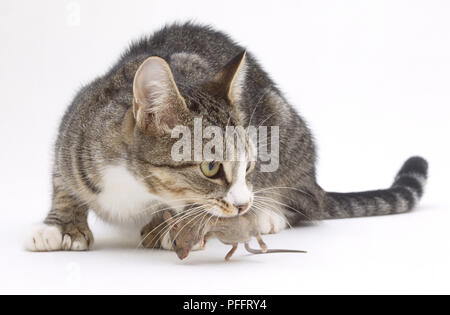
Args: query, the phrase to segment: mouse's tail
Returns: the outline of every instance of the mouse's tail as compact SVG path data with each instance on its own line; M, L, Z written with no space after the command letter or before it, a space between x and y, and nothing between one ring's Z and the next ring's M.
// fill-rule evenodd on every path
M423 194L428 174L428 164L425 159L418 157L412 157L406 161L398 173L392 185L389 189L360 192L350 193L341 193L327 192L325 196L323 219L344 218L372 216L403 213L411 210L419 201Z
M247 241L244 245L246 250L250 253L255 254L261 254L262 252L262 250L258 250L251 248L248 242Z

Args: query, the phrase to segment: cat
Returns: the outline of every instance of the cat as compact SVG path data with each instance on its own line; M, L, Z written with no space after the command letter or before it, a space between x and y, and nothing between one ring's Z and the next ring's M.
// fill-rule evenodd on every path
M406 161L398 173L392 186L388 189L354 193L326 193L316 182L316 152L311 132L304 121L287 101L274 83L252 55L225 34L210 27L188 23L168 25L150 36L133 43L109 71L80 90L62 119L56 143L52 178L53 190L51 209L43 223L32 230L26 241L26 248L31 251L86 250L92 247L94 239L87 221L90 208L102 219L110 222L136 225L140 228L166 209L193 219L200 219L206 214L222 217L233 217L239 215L256 215L260 234L275 233L303 221L393 214L407 212L417 204L422 195L427 177L427 163L422 157L413 157ZM279 126L279 167L273 172L258 172L262 162L251 158L252 148L259 147L246 134L239 134L245 142L246 154L236 161L175 161L171 156L171 149L178 139L172 137L172 132L179 124L192 130L195 119L201 117L203 127L217 126L224 130L228 126ZM160 247L170 249L172 240L165 235ZM188 205L192 211L183 214Z

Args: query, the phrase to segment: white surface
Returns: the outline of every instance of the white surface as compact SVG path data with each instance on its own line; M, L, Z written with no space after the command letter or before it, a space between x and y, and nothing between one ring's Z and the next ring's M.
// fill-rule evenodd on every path
M1 214L0 219L0 292L180 293L450 293L450 222L448 194L449 173L450 41L450 3L446 1L284 1L264 1L231 1L217 6L211 1L31 1L1 0L0 5L0 142L1 146L0 167ZM222 260L228 247L212 242L206 252L195 252L186 262L181 262L170 252L135 250L136 240L119 234L95 219L91 225L97 241L93 251L85 253L28 253L21 250L22 236L35 222L42 220L49 208L51 151L60 117L79 86L105 71L114 62L130 40L160 27L163 23L188 18L212 24L228 32L252 51L310 123L318 142L320 162L318 166L319 182L325 189L345 191L387 187L403 161L412 154L424 155L430 162L430 181L421 207L411 214L389 217L331 221L266 237L267 242L271 247L307 249L310 254L249 256L241 249L229 264ZM78 2L80 11L79 26L76 14Z

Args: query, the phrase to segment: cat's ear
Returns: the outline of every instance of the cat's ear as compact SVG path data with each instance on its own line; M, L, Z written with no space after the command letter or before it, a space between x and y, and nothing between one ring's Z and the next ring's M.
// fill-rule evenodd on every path
M236 56L229 62L214 76L212 80L207 83L208 88L215 94L220 95L226 98L232 102L236 103L240 101L245 82L246 72L246 51L243 51Z
M189 111L186 104L178 89L169 66L165 60L159 57L154 56L148 58L141 64L134 77L133 92L134 96L133 105L133 112L138 126L147 130L150 126L169 131L173 129L176 125L180 123L180 117Z

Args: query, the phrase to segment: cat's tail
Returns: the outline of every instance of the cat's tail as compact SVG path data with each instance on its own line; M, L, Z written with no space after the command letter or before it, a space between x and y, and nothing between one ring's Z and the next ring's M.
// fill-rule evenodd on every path
M426 160L420 157L410 157L404 164L398 173L392 185L389 189L349 193L342 193L326 192L323 218L325 219L358 217L384 215L403 213L411 210L419 201L423 194L428 172L428 164Z

